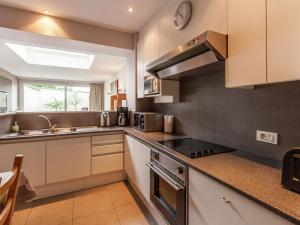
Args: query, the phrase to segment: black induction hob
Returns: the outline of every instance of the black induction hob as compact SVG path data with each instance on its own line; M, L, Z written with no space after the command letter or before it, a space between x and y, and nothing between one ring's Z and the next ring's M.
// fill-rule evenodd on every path
M186 138L182 139L178 139L165 141L159 141L158 143L167 147L175 151L193 159L194 158L203 157L211 155L229 152L235 151L237 150L233 149L219 145L204 141L190 138Z

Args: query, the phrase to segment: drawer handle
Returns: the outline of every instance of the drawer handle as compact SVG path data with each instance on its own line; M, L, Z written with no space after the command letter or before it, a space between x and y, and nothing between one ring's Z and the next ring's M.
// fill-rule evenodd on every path
M227 204L231 203L232 202L225 197L223 197L221 198L222 202L223 202Z

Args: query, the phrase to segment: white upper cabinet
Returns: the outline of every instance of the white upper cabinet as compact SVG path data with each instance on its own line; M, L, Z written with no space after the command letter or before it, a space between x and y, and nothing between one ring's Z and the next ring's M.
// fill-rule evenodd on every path
M246 86L260 84L265 84L267 81L266 46L266 0L228 0L228 58L226 64L226 87L233 87ZM272 1L277 3L278 1ZM285 4L285 2L281 4Z
M143 98L144 96L144 48L143 50L144 44L144 40L142 39L138 42L137 47L137 97L139 98Z
M267 19L268 23L267 30L268 35L267 39L268 47L268 58L267 62L268 68L268 81L269 83L285 81L298 80L300 79L300 62L299 64L300 56L300 0L286 0L282 1L268 0L267 3Z

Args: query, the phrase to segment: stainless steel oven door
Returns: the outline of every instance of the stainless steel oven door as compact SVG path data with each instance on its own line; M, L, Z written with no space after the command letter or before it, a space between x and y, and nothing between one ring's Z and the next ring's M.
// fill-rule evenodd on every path
M184 187L168 175L162 170L153 164L151 163L146 164L151 168L150 175L150 199L151 201L170 225L186 225L186 188Z

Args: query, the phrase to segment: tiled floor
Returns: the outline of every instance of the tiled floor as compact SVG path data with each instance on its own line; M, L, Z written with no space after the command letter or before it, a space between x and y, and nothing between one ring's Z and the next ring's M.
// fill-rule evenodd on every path
M152 224L147 219L133 197L125 183L120 182L117 183L90 189L37 201L32 204L32 207L16 211L13 218L13 225L148 225Z

